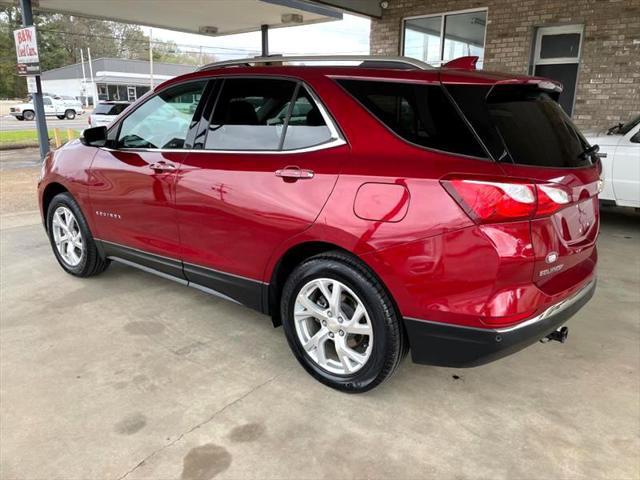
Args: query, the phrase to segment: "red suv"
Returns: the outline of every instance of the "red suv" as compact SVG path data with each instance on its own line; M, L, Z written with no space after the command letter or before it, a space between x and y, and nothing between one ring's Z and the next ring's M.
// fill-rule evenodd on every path
M410 349L414 363L461 367L478 365L503 357L543 338L564 340L565 330L556 330L589 300L595 289L596 243L599 226L598 200L600 164L596 146L590 147L557 102L562 86L547 79L475 71L465 58L435 70L414 60L369 58L358 66L286 66L287 59L256 59L212 65L161 84L123 112L110 126L87 129L82 138L47 156L38 192L44 223L57 260L66 272L83 278L103 272L112 259L250 307L271 316L274 326L282 325L294 355L311 375L329 386L349 392L368 391L390 376Z

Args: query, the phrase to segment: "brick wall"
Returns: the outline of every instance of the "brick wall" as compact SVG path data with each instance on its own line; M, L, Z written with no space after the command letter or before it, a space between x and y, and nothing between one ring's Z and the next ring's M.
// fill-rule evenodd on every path
M488 21L486 33L485 69L524 74L528 73L535 27L568 24L584 24L581 64L579 69L574 118L577 124L584 129L604 128L620 121L626 121L633 115L640 113L640 0L393 0L389 0L389 8L383 11L383 19L371 21L371 54L400 55L400 35L403 17L409 16L433 14L476 8L488 8Z

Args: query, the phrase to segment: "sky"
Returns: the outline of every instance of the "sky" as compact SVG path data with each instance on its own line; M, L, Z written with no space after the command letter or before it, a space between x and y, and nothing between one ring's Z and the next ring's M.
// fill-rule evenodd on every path
M309 54L369 54L369 40L370 20L352 15L344 14L343 20L309 25L271 29L269 33L269 49L271 54L283 54L296 55ZM202 46L205 53L214 54L219 61L260 55L261 41L260 32L256 32L218 37L184 33L154 28L152 34L154 40L176 42L181 50L196 51ZM147 34L152 29L142 27Z

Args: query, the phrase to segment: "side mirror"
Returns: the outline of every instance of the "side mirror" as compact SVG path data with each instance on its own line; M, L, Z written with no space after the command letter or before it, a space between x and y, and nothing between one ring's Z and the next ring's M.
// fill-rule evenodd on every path
M80 140L84 145L97 147L101 147L105 146L107 139L107 126L98 126L83 130Z

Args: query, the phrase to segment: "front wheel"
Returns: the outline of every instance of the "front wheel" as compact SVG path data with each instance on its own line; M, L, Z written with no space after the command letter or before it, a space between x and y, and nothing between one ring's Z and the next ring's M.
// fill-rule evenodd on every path
M70 194L65 192L57 195L52 199L47 211L47 230L52 248L58 262L66 272L79 277L87 277L99 274L107 268L109 261L101 257L94 240L79 206Z
M399 318L386 290L369 270L356 258L341 252L331 252L313 257L298 266L288 278L284 287L281 302L283 325L288 342L295 356L302 365L314 378L331 387L348 393L358 393L370 390L392 375L407 352L407 341Z
M65 119L65 115L57 115L57 118L61 120L64 120Z
M64 118L69 119L67 120L72 120L76 117L76 113L74 110L68 109L70 110L66 110L65 113Z
M35 112L30 110L27 110L23 111L23 118L28 121L32 121L35 117Z

